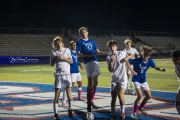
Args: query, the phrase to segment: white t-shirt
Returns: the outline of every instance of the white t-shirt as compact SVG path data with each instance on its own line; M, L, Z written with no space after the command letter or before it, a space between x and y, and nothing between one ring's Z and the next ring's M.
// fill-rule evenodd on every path
M125 82L123 81L127 80L127 76L126 71L125 63L123 59L127 56L127 53L123 51L117 51L117 52L115 56L116 58L114 62L114 66L113 71L111 76L112 78L112 82L119 82L117 81L121 82ZM111 56L114 54L109 54L106 59L107 63L107 65L111 63L110 62Z
M138 55L139 53L135 48L131 48L129 49L125 48L123 51L127 53L127 56L130 54L136 55L134 54ZM136 57L134 56L134 57L130 59L134 59Z
M70 74L70 64L65 61L58 59L55 64L55 72L54 70L55 75L61 75ZM55 57L59 55L59 54L63 54L66 58L72 58L70 50L67 48L62 48L62 50L61 51L57 50L53 50L51 51L50 60L53 60L54 58Z

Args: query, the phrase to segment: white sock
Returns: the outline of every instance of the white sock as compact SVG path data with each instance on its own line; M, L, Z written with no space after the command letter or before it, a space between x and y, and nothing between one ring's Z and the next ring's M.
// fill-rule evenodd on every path
M58 113L58 104L54 104L53 109L54 107L54 113Z
M64 90L63 95L63 101L61 102L66 103L67 101L67 95L66 90Z
M72 109L72 100L68 100L69 109Z
M121 105L120 104L121 109L121 113L125 113L125 104Z

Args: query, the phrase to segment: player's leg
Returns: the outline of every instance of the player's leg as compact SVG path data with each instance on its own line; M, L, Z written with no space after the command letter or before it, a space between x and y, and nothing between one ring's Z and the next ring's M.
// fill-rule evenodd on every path
M87 111L90 112L91 112L91 108L92 98L92 77L88 77L87 91Z
M53 103L54 115L54 119L58 120L59 119L58 116L58 103L60 94L60 90L62 85L62 80L61 76L55 76L54 89L55 94L54 97Z
M141 83L141 88L143 91L145 95L145 96L138 108L143 114L147 114L148 113L144 111L143 108L147 102L151 97L151 92L149 86L147 82L146 82L142 84Z
M72 112L72 93L71 95L72 91L72 88L71 90L72 85L71 76L69 75L64 75L64 84L63 84L65 88L67 94L68 102L68 117L72 118L73 117Z
M125 88L121 86L119 89L118 94L120 106L121 111L120 112L120 117L121 119L125 119L125 100L124 95L126 88Z
M127 75L128 79L127 84L127 94L130 94L130 89L129 91L130 87L130 82L131 84L130 75L131 75L129 71L130 71L128 68L128 74Z
M111 90L111 109L112 115L111 120L115 120L116 119L115 115L116 111L116 101L117 95L117 91L115 91Z
M136 82L133 82L134 89L136 90L137 96L137 97L134 103L133 110L133 114L132 112L131 117L134 119L138 119L136 115L136 114L138 110L138 106L143 96L142 97L142 92L140 87L140 83Z
M175 104L178 114L180 114L180 90L179 88L176 96L176 100Z
M78 100L83 101L84 101L86 100L82 98L82 81L81 74L79 73L77 73L77 79L76 79L78 87L77 88L78 96Z

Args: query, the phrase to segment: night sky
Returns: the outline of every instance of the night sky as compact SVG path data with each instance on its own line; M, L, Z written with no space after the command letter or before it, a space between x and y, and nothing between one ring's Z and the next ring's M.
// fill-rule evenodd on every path
M173 0L169 1L161 0L0 0L0 27L4 27L33 28L56 28L77 29L81 27L81 26L85 26L89 29L108 30L123 30L146 31L172 32L180 32L179 27L180 29L180 4L179 0Z

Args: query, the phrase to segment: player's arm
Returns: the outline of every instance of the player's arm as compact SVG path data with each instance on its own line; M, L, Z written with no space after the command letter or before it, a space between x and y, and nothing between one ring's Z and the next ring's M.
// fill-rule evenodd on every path
M113 72L114 64L115 56L111 56L110 61L108 63L108 68L109 72Z
M55 57L50 61L50 65L53 66L54 66L58 58L57 56Z
M99 49L96 49L96 53L99 54L107 54L107 52L100 51Z
M167 69L163 68L162 69L158 67L153 68L158 71L160 71L165 72L166 70Z
M77 51L78 57L91 57L95 55L92 54L83 54L79 51Z
M133 75L137 75L138 74L134 71L129 63L129 61L125 61L124 59L126 65Z
M78 61L78 64L83 71L84 69L84 68L82 64Z
M129 54L128 56L123 59L126 61L130 60L129 59L134 57L134 55L133 54Z

